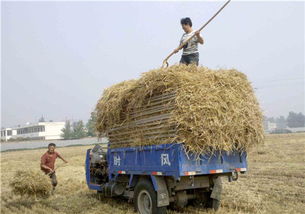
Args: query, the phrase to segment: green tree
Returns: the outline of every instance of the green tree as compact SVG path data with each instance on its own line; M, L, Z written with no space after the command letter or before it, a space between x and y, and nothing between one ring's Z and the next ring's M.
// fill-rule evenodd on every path
M276 118L276 122L278 130L279 129L285 129L287 127L287 123L285 117L283 116L279 116L281 117Z
M86 125L87 131L87 136L95 137L97 134L96 135L96 130L95 125L96 127L96 121L97 117L96 116L96 112L94 111L95 112L91 112L91 114L90 118L87 123Z
M73 130L72 135L74 139L78 139L86 137L86 133L87 134L82 120L79 121L74 123L73 124Z
M267 119L268 121L274 123L275 122L275 118L273 117L271 117Z
M61 138L62 136L65 140L67 139L71 139L72 137L72 133L70 121L66 121L65 126L62 130L62 131Z
M305 116L300 112L301 113L289 112L289 114L287 118L287 123L288 127L292 128L299 127L304 127L305 125Z

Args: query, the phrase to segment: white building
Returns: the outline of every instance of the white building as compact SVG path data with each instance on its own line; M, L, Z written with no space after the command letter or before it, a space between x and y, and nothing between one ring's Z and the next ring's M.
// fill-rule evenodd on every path
M267 127L266 128L268 132L271 132L277 129L277 124L272 122L267 121Z
M15 130L11 128L3 128L5 129L1 129L1 140L7 141L8 140L14 135L16 135L16 130Z
M39 122L32 124L28 124L24 126L20 126L15 128L10 128L2 129L1 132L1 140L8 141L6 140L13 139L19 139L17 138L23 139L44 140L55 140L62 139L61 134L62 134L62 130L65 126L65 122Z

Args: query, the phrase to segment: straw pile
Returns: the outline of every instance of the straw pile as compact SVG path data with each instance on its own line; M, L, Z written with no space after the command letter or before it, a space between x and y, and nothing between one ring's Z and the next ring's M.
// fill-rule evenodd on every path
M52 188L51 182L49 177L45 175L40 171L28 170L21 170L17 171L13 179L10 183L10 187L11 187L14 194L20 195L24 195L38 197L46 197L50 195Z
M251 85L244 74L233 69L229 70L213 70L203 67L180 65L175 65L165 69L158 69L143 73L139 80L124 81L105 90L96 107L97 117L96 127L100 135L109 137L111 148L137 146L178 142L183 142L187 151L192 151L198 154L220 150L228 151L237 150L245 151L252 145L262 143L263 139L262 114Z

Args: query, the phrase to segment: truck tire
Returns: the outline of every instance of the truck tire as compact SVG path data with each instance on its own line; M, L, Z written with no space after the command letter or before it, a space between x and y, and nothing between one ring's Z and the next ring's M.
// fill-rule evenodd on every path
M165 214L166 212L166 207L157 207L157 194L152 185L150 181L146 180L140 180L138 184L136 185L134 193L134 204L137 211L141 214Z

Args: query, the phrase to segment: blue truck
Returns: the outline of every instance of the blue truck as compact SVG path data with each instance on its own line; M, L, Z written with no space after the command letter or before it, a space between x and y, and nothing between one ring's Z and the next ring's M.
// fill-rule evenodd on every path
M194 205L209 208L218 209L220 205L221 188L221 177L227 177L230 182L238 179L238 173L245 173L247 170L247 153L239 151L229 152L215 152L212 154L207 154L197 155L186 151L183 143L167 144L136 147L114 148L104 148L99 145L87 150L86 160L85 164L86 170L86 179L89 189L95 190L106 197L123 197L133 202L137 211L141 214L145 214L166 213L167 207L184 207L191 202Z

